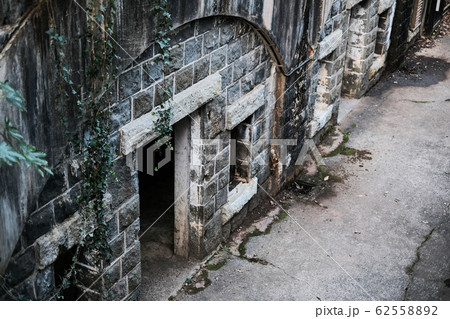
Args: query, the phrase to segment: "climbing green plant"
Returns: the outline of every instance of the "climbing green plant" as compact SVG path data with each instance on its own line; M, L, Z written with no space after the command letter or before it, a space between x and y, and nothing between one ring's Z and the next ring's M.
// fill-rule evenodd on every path
M62 107L76 109L81 126L78 131L73 132L69 130L68 120L64 118L67 133L77 152L80 157L81 177L81 193L78 198L80 210L83 220L81 240L73 257L71 265L65 272L61 286L57 290L57 295L63 299L61 292L71 286L79 283L77 277L78 273L77 264L82 251L87 251L101 274L106 262L110 261L111 250L108 241L107 225L105 219L108 210L105 201L108 185L108 181L114 173L112 169L112 161L114 154L109 142L109 120L108 102L112 94L117 72L116 62L119 58L116 53L116 49L112 40L114 36L114 21L116 12L114 0L87 0L87 19L85 31L79 38L84 44L83 56L87 65L82 83L75 83L74 76L67 61L65 52L67 48L69 40L56 32L55 20L51 18L51 26L47 33L51 39L56 51L56 55L59 81L60 99ZM107 292L103 286L101 292L106 298Z
M154 15L156 19L157 30L155 36L155 42L158 52L158 60L161 64L164 77L162 84L162 107L151 114L158 116L154 124L155 132L159 134L162 138L168 136L170 137L173 129L170 123L173 117L173 102L172 98L173 94L173 90L165 76L172 72L173 68L173 57L170 50L170 42L173 35L174 31L171 21L171 15L169 12L169 7L168 0L161 0L153 2ZM166 143L171 147L170 141Z
M0 142L0 167L5 163L8 165L18 164L19 165L23 163L28 167L33 167L42 176L44 176L44 171L52 175L52 171L48 168L48 163L45 159L46 153L39 151L32 145L26 142L19 129L14 126L9 118L5 116L2 123L0 123L0 135L2 139ZM5 81L6 82L0 82L0 99L5 99L7 103L16 108L21 112L26 112L26 108L24 105L25 100L19 92L10 86L9 82Z

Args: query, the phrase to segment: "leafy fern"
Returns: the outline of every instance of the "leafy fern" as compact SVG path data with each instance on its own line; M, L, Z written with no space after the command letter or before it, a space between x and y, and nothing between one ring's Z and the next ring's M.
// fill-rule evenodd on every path
M53 175L52 171L48 168L48 163L45 159L46 153L39 151L32 145L27 143L20 132L6 116L4 119L4 123L0 125L1 130L0 135L4 141L0 141L0 168L4 162L8 165L19 164L23 163L28 167L34 167L42 177L45 171L46 172ZM19 92L11 87L9 83L7 81L3 82L0 82L0 97L5 99L10 104L20 110L21 112L26 111L26 107L24 105L25 100Z

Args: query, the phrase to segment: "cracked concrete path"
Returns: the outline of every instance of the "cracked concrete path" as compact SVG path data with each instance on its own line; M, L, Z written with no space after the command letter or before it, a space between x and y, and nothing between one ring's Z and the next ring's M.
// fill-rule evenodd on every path
M424 300L450 300L449 280L450 276L450 233L449 218L450 210L450 37L446 36L434 48L418 52L413 63L422 67L420 76L412 77L399 71L384 79L365 97L361 99L340 125L341 131L350 132L348 147L370 152L370 160L341 155L325 159L325 164L344 179L344 183L336 183L316 199L321 205L309 204L293 199L288 203L290 216L273 226L270 233L250 238L246 246L246 258L231 255L222 268L207 271L211 284L194 295L182 294L176 298L183 300ZM250 262L248 257L268 263Z

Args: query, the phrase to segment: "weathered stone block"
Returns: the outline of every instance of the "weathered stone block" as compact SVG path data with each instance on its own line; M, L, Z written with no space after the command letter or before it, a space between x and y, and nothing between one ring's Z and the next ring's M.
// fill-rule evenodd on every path
M233 70L233 66L230 66L224 69L225 70L220 71L221 79L221 87L222 91L224 89L232 83Z
M108 179L108 192L115 195L112 198L112 207L113 209L117 207L122 203L138 193L138 183L137 176L136 172L132 172L126 163L126 157L119 157L113 164L113 170L116 174Z
M211 53L211 73L214 73L220 70L226 66L226 59L227 47L225 46Z
M178 46L179 45L176 46L170 50L171 58L172 56L171 71L173 72L178 70L183 67L184 59L184 53L183 46Z
M255 86L262 83L266 78L266 67L267 67L265 63L261 65L255 70Z
M212 161L205 163L205 165L193 165L191 168L190 177L191 181L197 183L201 183L204 181L208 182L214 175L214 163L215 162Z
M119 232L123 231L134 222L139 218L140 211L139 210L139 195L135 195L134 197L127 202L124 206L120 208L119 213Z
M111 265L110 267L105 273L103 276L104 280L105 288L109 289L120 280L121 276L121 265L120 260Z
M141 89L141 70L140 66L131 69L125 72L119 76L119 99L122 100L132 95L137 92Z
M215 198L213 198L204 206L203 213L203 219L201 219L205 222L209 221L215 212Z
M227 100L228 104L231 104L238 100L241 94L240 91L240 82L238 82L228 88L227 91Z
M218 189L221 189L227 186L229 182L230 174L230 169L231 168L227 167L223 169L223 170L219 172L218 183Z
M78 202L78 198L77 198L80 193L80 188L78 184L71 189L65 194L61 195L58 199L54 201L54 214L56 223L60 223L72 215L77 211L79 206Z
M333 51L341 44L342 38L342 30L336 30L322 40L319 44L319 59L322 59L329 55Z
M126 278L122 278L117 284L111 288L110 293L113 300L120 300L124 299L127 295L127 285Z
M219 29L212 29L204 34L203 53L206 54L210 53L215 50L219 47Z
M244 95L250 92L255 86L255 73L250 73L250 74L246 76L241 79L241 91L242 95Z
M242 53L245 54L249 52L253 49L253 40L250 33L247 33L240 37L242 50Z
M230 64L238 59L242 56L242 49L241 42L238 40L232 41L234 42L229 43L228 48L227 63Z
M140 284L142 275L141 272L141 264L139 263L128 275L128 292L129 294L136 290Z
M7 283L9 286L13 286L21 282L26 278L32 274L35 268L36 264L35 254L35 250L34 246L31 246L22 253L14 257L9 263L7 268L5 272L5 277L9 278Z
M216 197L216 211L220 209L228 200L228 187L223 187L225 188L220 189L217 194Z
M202 55L202 40L203 36L201 36L190 40L185 43L185 65L189 64L199 59Z
M134 96L133 101L133 119L136 119L152 110L154 106L154 94L155 86L151 87L145 91Z
M205 211L205 206L200 204L201 205L195 205L191 204L189 208L189 217L192 219L199 221L204 221Z
M118 226L117 213L115 213L106 221L107 227L107 231L108 241L112 240L114 238L118 235Z
M162 63L159 56L156 57L150 61L142 65L142 86L144 89L148 87L154 83L160 80L163 76L162 67Z
M139 239L140 221L139 217L136 221L135 221L127 228L126 233L126 246L127 248L131 246L135 241Z
M25 226L23 234L27 246L33 243L36 239L50 231L53 225L55 224L53 212L53 205L54 204L50 203L45 206L31 215L28 220Z
M230 42L234 37L235 33L234 26L229 24L225 24L221 26L220 31L220 46L222 46Z
M213 250L221 243L222 239L222 233L221 214L217 212L210 221L205 225L203 235L202 241L204 246L205 255Z
M228 200L227 204L224 205L221 210L222 225L226 224L233 216L241 211L248 202L257 192L257 181L255 177L248 183L240 183L229 193Z
M248 205L246 205L237 213L236 213L230 221L231 225L231 232L233 232L241 226L248 213Z
M194 63L194 83L196 83L205 78L209 75L210 65L210 55L207 55L198 61Z
M205 106L202 110L202 118L204 122L204 128L203 137L206 139L212 139L216 137L219 133L225 130L225 114L226 98L224 93L212 101L205 105Z
M205 187L204 197L204 201L205 203L210 201L212 197L216 195L217 191L217 178L213 178Z
M59 195L66 191L67 189L65 181L65 174L63 165L58 165L53 171L54 175L49 176L39 196L39 207L44 205L55 198Z
M134 246L128 250L124 256L122 258L122 272L123 276L128 273L139 264L140 260L140 243L137 239Z
M122 233L110 242L109 243L113 260L120 257L123 254L124 250L124 234Z
M230 165L230 149L231 148L227 147L216 156L215 170L216 174L221 171L226 167Z
M257 142L253 144L252 151L252 159L254 159L268 148L269 146L270 138L269 140L265 134L264 137L260 138Z
M111 132L113 132L117 130L121 127L128 123L131 119L131 104L130 99L128 99L116 105L115 105L110 108L110 128Z
M175 76L175 94L177 94L192 86L193 82L193 69L194 69L193 65L189 65L182 69L177 72Z
M48 300L54 294L55 284L55 276L54 272L53 267L49 267L37 272L35 282L36 300Z
M249 93L238 100L234 101L236 102L231 105L226 108L227 115L226 129L231 130L235 127L242 122L259 108L264 105L265 100L264 97L264 85L259 85L253 90ZM230 100L228 102L230 105Z

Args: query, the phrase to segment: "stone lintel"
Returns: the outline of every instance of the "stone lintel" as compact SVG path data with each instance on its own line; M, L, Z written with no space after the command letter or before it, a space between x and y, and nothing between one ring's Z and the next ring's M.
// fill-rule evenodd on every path
M323 39L319 44L319 60L323 59L324 58L334 51L340 44L341 46L343 32L341 31L343 30L338 29Z
M378 8L378 14L380 14L394 5L395 0L380 0Z
M241 183L236 186L230 193L228 197L228 202L222 207L221 211L221 215L222 225L226 224L235 214L239 213L242 209L250 200L257 192L257 177L255 177L248 183Z
M346 7L348 10L352 8L357 4L363 1L361 0L349 0L347 1L347 5Z
M234 104L227 106L226 111L226 129L231 130L251 115L265 103L264 95L265 87L263 84L260 84L250 92L246 95L237 100Z
M196 110L201 106L209 102L221 94L221 77L219 72L200 81L189 88L174 96L173 101L173 117L171 121L172 125L176 123ZM158 134L154 132L154 124L158 117L157 112L154 116L152 111L127 124L120 129L121 135L121 151L123 155L130 154L133 150L146 144L158 137ZM161 106L156 106L154 111L161 110Z

